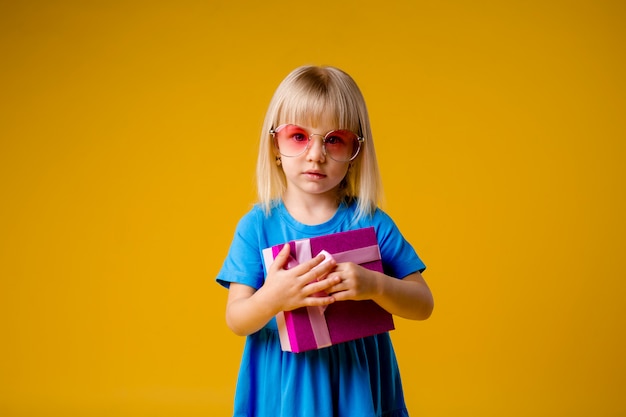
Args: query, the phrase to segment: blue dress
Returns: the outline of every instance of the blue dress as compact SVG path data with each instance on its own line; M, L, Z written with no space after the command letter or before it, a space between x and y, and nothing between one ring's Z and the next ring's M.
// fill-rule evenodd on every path
M299 353L285 352L281 350L276 321L273 319L259 331L247 336L241 363L235 396L234 417L384 417L408 417L397 363L389 332L335 345L326 348ZM384 269L387 275L400 278L426 268L412 247L403 237L391 218L379 209L371 216L354 221L356 204L341 204L333 218L323 224L311 226L300 223L290 216L282 203L278 202L267 217L259 206L253 207L239 222L229 252L216 281L227 288L232 281L259 289L263 284L266 272L263 265L261 250L293 240L373 226L376 231Z

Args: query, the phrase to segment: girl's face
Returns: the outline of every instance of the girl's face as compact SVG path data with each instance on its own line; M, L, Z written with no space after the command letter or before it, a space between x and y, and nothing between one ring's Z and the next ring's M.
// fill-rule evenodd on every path
M281 165L286 178L287 184L286 196L307 198L315 196L337 199L337 189L347 173L349 166L349 162L338 162L324 154L323 143L323 138L326 133L338 128L329 117L324 117L316 125L298 124L312 134L309 147L304 153L295 157L281 157Z

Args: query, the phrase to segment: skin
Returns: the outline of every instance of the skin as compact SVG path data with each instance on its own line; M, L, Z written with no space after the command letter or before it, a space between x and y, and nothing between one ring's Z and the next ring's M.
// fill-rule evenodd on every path
M284 269L289 259L289 246L285 245L269 269L264 285L258 290L243 284L231 283L229 291L226 312L227 325L237 335L249 335L259 330L280 311L288 311L305 306L322 306L343 300L360 300L371 299L390 313L407 319L424 320L431 315L434 305L432 294L421 274L417 272L400 279L367 269L351 262L337 263L333 260L315 269L324 259L322 255L288 270ZM309 149L297 157L282 157L282 166L287 182L287 188L283 198L284 205L294 218L304 224L320 224L332 218L338 208L337 189L348 170L350 164L333 160L323 155L322 136L313 136ZM327 116L314 126L301 125L311 132L322 135L336 128ZM320 291L327 291L328 296L318 297Z

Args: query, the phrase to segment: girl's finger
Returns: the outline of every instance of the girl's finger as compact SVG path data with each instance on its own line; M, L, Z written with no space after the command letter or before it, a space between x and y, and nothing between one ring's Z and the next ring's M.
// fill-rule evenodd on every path
M336 301L335 297L331 296L318 297L314 296L315 297L308 297L306 300L306 305L311 306L324 306L332 303Z
M341 283L341 279L338 277L331 278L326 278L319 281L315 281L309 284L305 287L308 295L310 295L322 292L326 292L333 287Z
M290 244L285 244L275 258L273 262L270 267L276 270L284 269L287 265L289 261L290 255Z
M321 276L320 271L316 270L318 266L322 272L326 269L320 266L325 260L324 256L320 254L315 257L290 269L299 276L304 275L310 272L313 273L309 277L313 274L313 279L318 276Z
M331 258L324 258L320 263L315 266L310 270L308 275L305 279L312 281L317 281L322 279L326 277L335 268L336 264L335 260Z

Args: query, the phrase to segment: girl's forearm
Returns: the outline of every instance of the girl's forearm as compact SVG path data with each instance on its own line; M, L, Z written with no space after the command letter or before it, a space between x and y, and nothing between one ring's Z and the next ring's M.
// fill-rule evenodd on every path
M390 313L405 318L415 320L425 320L431 315L434 305L434 301L430 290L420 273L411 274L403 279L398 279L376 272L379 284L377 293L371 298L379 305Z
M237 335L246 336L259 330L269 322L278 312L273 310L270 303L263 300L264 295L262 289L255 292L250 288L251 294L241 294L235 293L233 299L229 300L226 311L226 321L229 328Z

